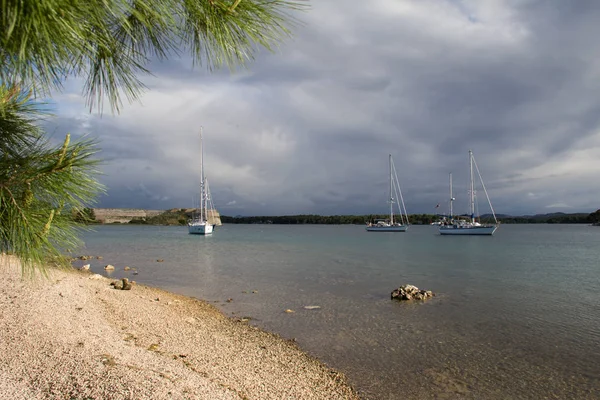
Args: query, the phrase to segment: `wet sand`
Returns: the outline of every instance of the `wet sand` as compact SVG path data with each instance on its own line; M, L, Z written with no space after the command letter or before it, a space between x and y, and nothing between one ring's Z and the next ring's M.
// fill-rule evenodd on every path
M51 270L48 278L22 279L19 264L13 259L0 255L0 398L21 399L260 399L358 399L355 391L348 385L344 376L301 351L295 343L251 326L241 320L229 318L207 302L140 285L134 285L132 290L117 290L110 286L111 279L84 272Z

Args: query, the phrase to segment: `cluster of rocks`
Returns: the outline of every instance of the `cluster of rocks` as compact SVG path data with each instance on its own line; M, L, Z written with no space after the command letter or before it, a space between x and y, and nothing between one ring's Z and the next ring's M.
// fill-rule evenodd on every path
M128 266L126 266L122 269L125 271L132 271L133 276L134 275L138 275L138 272L136 268L132 268ZM89 271L91 266L90 264L86 264L79 268L80 271ZM112 271L116 269L115 268L114 266L110 264L109 264L104 267L104 270L108 271Z
M75 258L70 259L73 261L80 260L86 261L84 260L96 259L101 260L104 258L101 256L95 256L87 255L83 255Z
M133 285L134 283L135 285L135 281L129 281L128 278L123 278L120 280L114 281L109 284L115 288L113 289L124 290L131 290Z
M407 300L425 300L429 298L436 296L432 291L421 290L417 287L409 284L398 287L400 288L391 291L391 299L393 300L395 299L400 301Z
M103 258L102 256L82 255L71 259L72 263L78 260L83 260L83 261L95 259L102 260ZM122 269L125 271L130 271L134 275L138 275L137 269L133 267L126 266ZM114 265L108 264L104 266L104 270L110 272L116 269ZM81 271L90 271L91 264L86 264L78 268ZM157 259L156 262L164 262L164 259Z

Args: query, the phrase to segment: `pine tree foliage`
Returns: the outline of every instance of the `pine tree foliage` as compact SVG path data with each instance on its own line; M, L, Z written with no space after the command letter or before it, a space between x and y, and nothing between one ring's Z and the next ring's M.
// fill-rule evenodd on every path
M65 250L76 247L81 243L77 237L82 226L74 222L74 216L88 204L92 203L103 187L95 179L98 161L93 157L98 148L93 140L85 139L72 142L68 133L62 145L52 147L39 126L38 119L45 115L39 103L34 102L19 88L0 85L0 252L18 255L25 271L31 272L49 262L62 266L68 265L68 260L62 255Z
M0 55L5 65L0 71L0 79L5 82L21 82L44 94L59 88L67 76L80 76L86 79L84 89L90 108L101 107L105 96L115 112L122 106L121 97L123 93L129 101L137 99L144 87L138 76L148 72L147 65L152 57L164 59L184 51L190 52L196 62L212 69L226 65L231 68L251 60L260 46L271 50L284 38L290 35L290 27L297 23L289 11L305 8L302 0L36 0L0 0L2 5Z
M139 76L150 72L147 67L152 59L162 60L188 51L195 62L211 70L227 65L230 69L248 62L261 47L271 50L283 39L290 35L290 30L297 22L289 13L305 8L304 0L0 0L0 252L15 254L20 259L24 272L32 273L50 261L62 266L69 265L63 252L80 244L78 237L81 217L103 188L97 181L97 143L89 139L71 141L68 133L62 146L51 146L38 122L45 115L37 98L51 96L71 76L85 79L84 92L90 110L103 108L103 102L107 100L112 110L119 112L123 95L130 101L138 99L144 87Z

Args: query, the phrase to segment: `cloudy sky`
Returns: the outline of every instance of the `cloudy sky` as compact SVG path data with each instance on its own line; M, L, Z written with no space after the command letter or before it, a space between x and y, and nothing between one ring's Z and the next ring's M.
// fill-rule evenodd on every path
M472 148L496 212L510 214L593 211L600 208L600 51L600 2L592 0L313 0L309 11L296 15L305 24L274 54L262 51L248 69L234 74L224 71L211 74L192 65L188 57L151 65L155 77L142 77L149 88L140 102L126 106L119 116L90 114L86 109L78 80L69 81L64 92L55 96L58 110L50 130L56 135L89 133L101 140L103 181L109 192L99 200L99 207L162 209L192 207L197 196L199 176L198 153L200 125L204 127L205 167L215 205L224 215L337 214L383 213L387 208L388 153L393 155L408 213L432 213L436 204L447 207L448 173L453 172L456 211L467 211L468 150ZM482 213L488 211L485 201L479 205Z

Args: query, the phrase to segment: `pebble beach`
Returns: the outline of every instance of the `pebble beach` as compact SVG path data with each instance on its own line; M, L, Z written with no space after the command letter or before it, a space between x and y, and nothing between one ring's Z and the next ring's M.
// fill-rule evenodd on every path
M0 259L0 336L0 398L17 399L358 399L357 394L347 382L345 376L305 353L294 342L251 326L242 320L228 317L207 302L136 284L129 290L117 290L110 284L112 280L101 275L73 270L49 270L48 276L23 279L18 261L3 255Z

